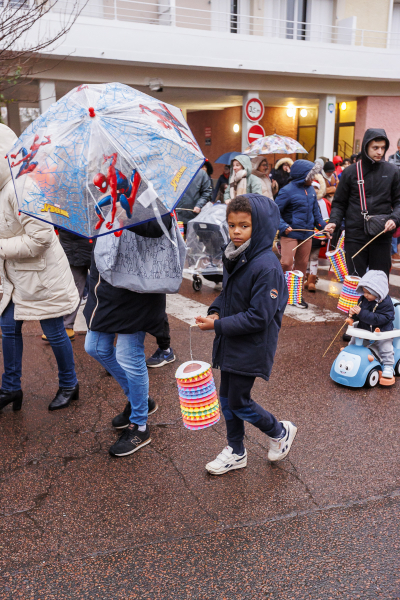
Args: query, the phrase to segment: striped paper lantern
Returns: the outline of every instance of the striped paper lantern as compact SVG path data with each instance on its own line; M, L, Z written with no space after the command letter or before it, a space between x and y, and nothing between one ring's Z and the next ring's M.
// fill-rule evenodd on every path
M330 262L333 270L339 282L343 282L348 274L348 272L345 257L345 252L343 248L337 247L335 250L326 252L326 255Z
M360 295L356 291L359 284L361 278L356 276L351 276L347 275L345 278L342 289L339 299L337 307L340 310L346 313L348 313L351 308L357 305Z
M180 232L182 236L183 238L184 236L184 223L182 221L178 221L177 224Z
M195 361L191 360L180 365L175 374L177 381L183 423L186 428L192 430L197 430L206 428L217 423L220 419L220 414L218 398L210 364L200 361Z
M288 304L293 305L301 303L302 299L303 279L303 272L296 270L298 271L287 271L285 274L285 278L287 283L289 295Z
M342 248L344 250L345 235L345 231L343 231L338 241L337 248Z

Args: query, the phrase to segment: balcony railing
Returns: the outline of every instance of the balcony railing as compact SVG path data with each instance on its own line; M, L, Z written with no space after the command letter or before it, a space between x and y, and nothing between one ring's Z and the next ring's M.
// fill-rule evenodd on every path
M238 14L213 10L211 4L209 9L193 8L186 7L188 0L155 0L147 2L136 0L87 0L81 14L85 16L94 17L125 22L134 22L183 28L230 33L234 35L246 35L311 42L316 42L380 48L389 48L400 50L400 35L387 32L353 28L316 23L303 22L262 17L252 14ZM68 12L69 0L58 0L54 9L58 12Z

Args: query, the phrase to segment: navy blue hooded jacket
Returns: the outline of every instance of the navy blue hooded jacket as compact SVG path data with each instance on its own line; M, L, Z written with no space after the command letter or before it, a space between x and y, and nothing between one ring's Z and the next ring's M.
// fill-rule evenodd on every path
M294 162L291 168L291 181L284 188L280 190L275 200L281 215L279 227L280 235L300 240L304 240L311 235L311 232L303 231L296 231L290 232L287 236L284 232L289 226L295 229L307 229L312 230L314 226L318 229L323 229L326 224L323 219L318 204L316 194L313 186L304 187L305 181L307 176L315 166L312 162L300 159Z
M394 307L393 303L390 297L388 296L379 303L375 300L369 301L362 295L358 301L361 308L360 314L351 316L353 320L358 322L358 328L374 332L377 327L382 332L392 331L394 327L393 323L395 318Z
M214 322L216 336L213 349L213 366L222 370L248 376L257 376L267 380L271 372L283 315L288 299L287 287L281 265L272 251L272 245L279 223L279 211L274 202L266 197L256 194L245 194L252 206L252 233L250 245L240 257L230 275L224 267L223 290L210 307L209 314L217 312L221 318Z

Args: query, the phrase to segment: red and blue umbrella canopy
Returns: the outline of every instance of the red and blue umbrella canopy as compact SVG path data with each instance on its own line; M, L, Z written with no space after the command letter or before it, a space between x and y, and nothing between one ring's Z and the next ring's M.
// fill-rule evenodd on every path
M202 165L205 159L180 110L120 83L96 85L80 85L54 104L25 130L8 154L8 158L20 211L88 238L117 231L171 212Z

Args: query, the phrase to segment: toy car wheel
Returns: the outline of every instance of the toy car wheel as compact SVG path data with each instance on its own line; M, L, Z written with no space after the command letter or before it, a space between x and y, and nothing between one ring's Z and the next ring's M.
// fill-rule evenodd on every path
M198 276L194 276L193 279L192 288L193 286L194 291L200 291L202 287L202 281L200 277Z
M394 371L395 376L400 376L400 359L395 366Z
M379 370L375 368L370 371L367 377L365 385L368 388L372 388L376 386L378 384L379 380Z

